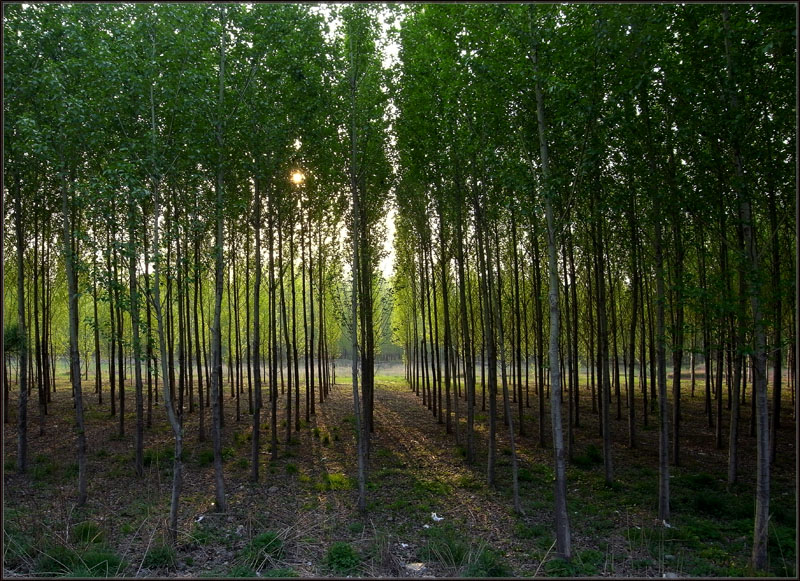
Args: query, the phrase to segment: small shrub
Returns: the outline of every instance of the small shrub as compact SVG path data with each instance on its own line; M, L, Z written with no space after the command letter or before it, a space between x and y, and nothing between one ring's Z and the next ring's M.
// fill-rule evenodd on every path
M103 532L96 523L89 521L84 522L73 525L71 532L71 539L73 543L98 543L103 541Z
M268 561L280 559L283 554L283 543L276 533L269 531L256 535L242 552L242 556L243 564L257 571Z
M482 487L482 483L471 474L467 474L458 477L456 481L456 485L460 488L468 490L477 490Z
M314 427L312 430L313 437L317 438L318 440L320 437L320 431L319 427Z
M348 525L348 529L351 533L358 534L362 533L364 529L364 527L363 523L359 522L353 522Z
M287 463L285 467L286 472L289 474L294 474L298 472L298 468L296 464L292 463Z
M42 480L48 477L54 473L56 468L55 464L48 456L41 454L37 454L34 459L34 464L31 469L31 474L34 480Z
M223 461L227 461L231 459L235 456L235 451L233 447L226 447L221 450L221 456Z
M241 469L247 469L250 465L248 458L244 457L240 457L242 458L237 459L235 463L235 467Z
M518 522L515 527L516 536L521 539L531 539L540 537L548 533L548 527L543 524L526 525L526 523Z
M450 494L452 490L449 485L439 480L417 480L414 484L414 490L418 493L429 493L435 496L445 496Z
M175 549L168 545L156 545L148 550L143 561L143 566L149 568L171 568L176 565L177 559Z
M198 452L195 457L196 462L199 467L205 467L209 466L213 463L214 457L213 450L206 449Z
M34 572L45 575L55 575L62 574L74 568L78 561L78 554L72 549L59 544L45 547L37 557L34 564Z
M331 545L327 552L325 561L327 566L335 573L344 574L352 573L358 568L361 563L361 559L352 546L347 543L341 542L336 542Z
M325 433L322 437L321 442L323 446L328 446L330 443L330 439L329 434Z
M12 526L8 525L8 516L6 515L6 523L3 528L3 559L5 567L14 568L19 567L25 564L29 564L33 556L37 552L31 537L23 533Z
M502 558L498 554L491 550L487 549L483 549L479 551L476 559L468 565L464 573L464 577L507 577L512 576L512 571Z
M518 468L518 480L521 482L534 482L534 477L533 473L529 470L525 468Z
M238 432L234 433L234 442L236 446L241 446L246 444L252 440L252 431L253 430L249 429L242 432Z
M428 541L424 544L419 553L420 558L424 560L435 560L449 567L459 567L464 563L469 551L469 547L463 540L461 535L449 524L444 526L431 528L424 531Z
M586 452L587 457L594 463L598 464L603 462L603 458L601 450L597 446L593 444L589 444L587 447Z
M317 484L316 488L321 491L328 490L349 490L353 488L353 482L347 475L338 473L328 474L330 473L323 473L322 478L322 482Z
M81 556L82 565L95 577L111 577L115 575L124 568L124 564L122 560L119 556L107 549L93 549Z
M711 515L718 515L725 509L728 504L721 494L701 489L695 492L692 502L693 508L699 512Z

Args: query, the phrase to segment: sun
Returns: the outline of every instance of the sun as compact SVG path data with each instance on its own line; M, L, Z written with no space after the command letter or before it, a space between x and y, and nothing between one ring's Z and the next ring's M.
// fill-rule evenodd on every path
M302 183L305 179L305 177L303 173L299 171L296 171L292 173L291 179L293 183L298 185Z

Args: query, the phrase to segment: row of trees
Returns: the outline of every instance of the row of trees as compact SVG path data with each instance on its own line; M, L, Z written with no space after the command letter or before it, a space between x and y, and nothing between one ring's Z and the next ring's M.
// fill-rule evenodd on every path
M571 553L565 498L565 457L572 457L573 430L580 426L579 363L585 364L593 412L599 409L606 482L613 481L612 414L627 412L629 447L637 447L637 427L655 420L659 426L659 520L669 521L669 466L681 464L681 368L689 362L694 396L696 363L703 361L705 410L717 433L717 447L729 446L729 482L736 481L739 406L749 388L758 458L753 566L766 567L770 459L775 459L786 353L796 362L794 263L795 120L793 106L796 15L789 6L586 6L414 6L403 21L397 89L397 143L400 171L397 199L395 340L406 348L408 381L437 418L460 439L461 399L466 401L466 459L475 459L474 409L488 400L488 481L495 481L496 407L500 391L513 454L515 433L528 433L523 408L529 405L529 368L538 403L538 442L546 443L545 390L549 390L553 447L555 452L557 551L567 559ZM772 365L772 418L767 400L767 361ZM562 439L562 396L568 408L566 446ZM730 420L723 412L725 382Z
M210 407L217 509L226 510L221 454L224 392L235 400L237 422L245 412L252 417L252 480L258 481L264 387L268 388L271 455L278 455L278 398L285 394L286 440L301 426L301 404L307 421L333 384L340 336L356 328L354 366L360 357L362 424L370 430L376 333L385 332L387 291L377 275L387 194L391 181L384 115L387 87L379 56L377 10L363 7L342 7L329 14L340 27L328 35L321 12L303 5L5 5L5 201L8 208L6 249L16 255L16 268L6 268L6 280L17 288L4 299L5 318L18 320L6 337L17 337L19 408L18 471L27 469L27 396L33 388L39 394L41 431L55 387L55 357L68 350L79 460L79 506L88 498L83 378L92 366L97 405L108 405L125 436L126 388L134 390L136 474L142 476L144 432L160 399L174 433L175 447L170 529L175 540L182 476L183 420L186 413L199 415L199 440L207 439L206 409ZM344 282L344 228L351 229L353 288ZM358 311L349 314L346 305L351 294Z

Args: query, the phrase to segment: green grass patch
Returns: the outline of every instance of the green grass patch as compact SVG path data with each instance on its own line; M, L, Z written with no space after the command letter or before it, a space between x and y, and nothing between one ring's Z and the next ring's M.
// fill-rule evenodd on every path
M73 543L99 543L103 541L104 537L103 532L96 523L89 521L84 521L73 526L70 532L70 538Z
M143 560L143 566L147 568L173 568L177 562L177 556L174 548L165 544L161 544L150 547Z
M455 485L459 488L467 490L480 490L483 486L482 482L476 478L473 474L464 474L466 475L461 475L456 478Z
M572 463L577 467L586 470L591 469L594 465L602 464L603 459L601 450L594 444L589 444L586 448L584 454L577 454L573 456Z
M363 532L364 530L364 524L360 522L353 522L348 525L348 529L351 533L355 534L359 534Z
M37 454L34 458L33 466L30 468L30 472L33 479L37 481L41 481L49 478L56 470L56 466L52 459L46 455L42 454Z
M275 532L267 531L256 535L241 553L242 564L257 571L264 567L265 564L280 559L284 554L283 542Z
M421 479L417 479L414 484L413 488L415 492L423 494L429 494L435 496L444 496L449 495L452 491L452 487L446 483L437 479L431 480Z
M347 475L339 473L330 474L326 472L322 474L321 482L316 483L315 488L319 491L342 490L349 490L353 489L354 485L351 479Z
M361 564L361 558L355 550L350 544L343 542L334 542L328 549L325 559L325 563L329 569L335 573L345 575L354 573L358 569Z
M464 564L469 553L469 545L463 540L464 536L451 525L447 524L443 526L437 526L424 530L425 541L419 551L419 557L425 561L433 560L449 567L460 567Z
M509 577L513 575L511 569L499 554L489 549L484 548L478 552L476 557L467 566L463 574L466 577L494 578L497 577Z
M517 522L515 526L515 536L520 539L532 539L541 537L549 533L550 531L549 527L545 524L539 523L532 525L528 525L522 522Z
M230 569L230 570L226 576L234 578L247 578L256 577L257 573L251 567L244 565L237 565Z
M209 466L213 463L214 457L213 450L209 449L205 449L197 452L194 459L198 467L205 467Z
M114 577L125 568L125 564L118 555L106 548L94 547L84 551L61 545L52 545L45 548L36 560L34 566L35 572L44 575L56 575L76 577Z

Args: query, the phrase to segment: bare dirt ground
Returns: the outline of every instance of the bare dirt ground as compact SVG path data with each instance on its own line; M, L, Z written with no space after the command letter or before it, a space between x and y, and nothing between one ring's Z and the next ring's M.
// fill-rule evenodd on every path
M403 373L402 366L379 368L365 515L357 510L355 435L350 384L335 385L329 397L286 443L285 394L279 398L278 459L271 460L269 448L269 403L264 403L260 483L250 483L251 424L245 391L241 399L241 420L236 423L234 403L226 392L223 451L228 510L223 515L214 511L213 468L209 460L210 441L198 442L198 413L185 414L185 467L179 523L180 535L174 562L159 564L146 556L163 543L171 489L171 433L161 406L154 408L153 426L145 431L145 475L138 479L133 472L134 413L132 389L126 391L126 435L118 436L118 418L109 418L108 392L101 407L93 394L86 394L89 455L89 503L76 509L75 438L70 393L61 382L40 436L35 400L30 407L30 469L28 475L15 474L16 438L15 409L4 429L4 576L35 574L44 555L57 545L77 549L72 533L78 523L95 522L107 546L124 560L123 567L109 573L130 576L165 577L294 574L305 577L344 576L327 557L333 542L348 542L361 560L351 575L371 577L457 576L490 572L507 575L694 576L744 574L752 532L752 516L747 536L746 514L727 513L726 502L752 503L755 469L754 438L749 437L749 402L742 411L739 468L742 482L729 492L724 489L728 452L714 450L714 431L706 426L701 397L684 396L681 467L673 467L673 527L685 535L655 525L657 478L657 431L651 414L648 429L641 428L641 403L638 399L639 448L627 449L627 416L623 402L621 420L614 420L615 486L606 486L594 451L602 445L588 390L581 391L581 427L576 430L574 450L579 462L568 470L569 507L575 558L568 569L554 559L552 508L552 456L547 408L545 447L538 444L538 414L533 390L525 412L526 436L517 439L523 516L514 515L510 487L510 445L499 412L497 487L486 485L486 413L476 410L478 457L474 467L464 462L464 401L459 445L400 378L386 378L387 371ZM782 531L796 530L796 522L784 514L796 511L795 426L790 413L784 414L772 487L773 508L782 511ZM253 562L247 551L251 539L269 530L281 537L284 552ZM777 531L776 542L784 541L772 564L776 574L794 574L796 551ZM343 365L336 378L346 377ZM301 392L301 414L306 396ZM709 497L698 503L698 493Z

